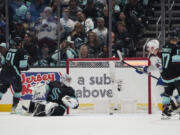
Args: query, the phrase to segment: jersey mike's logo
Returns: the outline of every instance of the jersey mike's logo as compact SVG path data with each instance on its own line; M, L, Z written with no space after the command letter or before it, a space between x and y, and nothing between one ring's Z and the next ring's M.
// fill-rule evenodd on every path
M22 94L21 98L27 100L29 100L33 98L32 91L31 87L36 85L40 83L46 83L51 81L60 80L61 73L59 72L24 72L21 74L22 86ZM45 98L45 94L42 98L42 99Z

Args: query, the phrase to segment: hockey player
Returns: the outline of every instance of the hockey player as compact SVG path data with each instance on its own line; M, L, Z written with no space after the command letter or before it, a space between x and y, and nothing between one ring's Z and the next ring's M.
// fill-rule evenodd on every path
M74 89L71 86L70 88L71 78L69 75L65 74L61 77L60 83L59 81L54 81L47 84L45 84L46 96L46 100L45 102L37 101L30 101L30 103L22 106L22 110L23 108L28 114L32 114L32 116L62 116L65 114L67 107L74 109L77 109L79 105L77 98L76 98Z
M177 106L179 111L180 105L180 42L177 42L177 40L171 39L170 42L163 46L162 51L162 71L161 76L163 82L166 83L167 87L166 85L162 98L163 110L162 115L165 116L171 116L170 104L171 98L172 95L174 90L177 89L178 93L177 99L176 99L178 106Z
M162 68L161 59L159 56L160 55L159 46L159 41L155 39L150 40L147 44L147 49L149 53L149 56L148 56L150 60L150 64L151 63L149 67L148 65L147 71L149 72L153 72L151 71L157 70L161 72Z
M20 37L17 37L13 40L15 40L15 48L10 48L8 51L4 45L4 48L6 49L0 49L0 51L2 55L1 60L2 68L0 74L0 99L2 99L3 94L5 94L10 86L11 84L14 91L13 96L13 105L11 111L12 115L13 114L18 103L21 96L22 87L21 78L21 71L24 70L28 70L28 56L24 50L22 49L22 45L21 41L22 41ZM1 46L2 48L2 43Z
M150 66L143 68L138 68L137 72L139 73L148 72L158 71L161 73L159 74L164 74L164 68L162 71L162 62L164 62L164 59L161 60L161 56L163 59L164 54L163 53L165 52L160 52L159 47L159 41L155 39L150 40L147 44L147 49L149 53L150 64L151 62ZM163 109L162 114L163 115L167 114L166 115L170 116L170 113L175 110L177 109L177 108L174 102L170 97L169 100L168 104L169 108L167 112L167 109ZM162 81L162 77L160 77L157 83L157 85L163 85L165 93L166 93L168 84ZM163 107L164 105L165 96L163 96L167 94L162 93L164 94L160 94L162 95ZM173 91L174 90L170 91L172 92L171 94L172 96ZM172 86L170 87L172 88Z
M161 72L162 68L161 60L160 56L159 45L159 41L155 39L150 40L147 44L147 50L149 54L148 53L148 57L150 60L150 65L147 67L139 67L136 71L141 74L144 72L148 72L157 71Z

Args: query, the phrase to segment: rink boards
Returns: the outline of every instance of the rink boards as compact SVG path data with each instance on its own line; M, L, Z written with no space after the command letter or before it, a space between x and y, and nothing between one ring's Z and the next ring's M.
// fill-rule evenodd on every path
M72 85L76 91L76 94L79 100L80 104L80 109L84 109L90 108L97 102L103 102L112 99L113 95L113 88L112 83L108 69L99 69L75 68L70 70L70 74L72 78ZM116 94L119 100L137 100L137 106L147 110L148 98L148 76L144 74L142 75L137 74L134 69L126 67L121 68L114 69L114 72L118 80L120 80L120 90ZM60 79L60 74L66 72L66 68L33 68L26 72L22 72L22 81L23 85L22 98L26 100L32 98L30 86L40 82L45 82L51 80L56 80ZM10 111L12 104L12 98L13 90L9 89L7 93L5 94L0 102L0 111ZM152 106L155 103L161 103L160 97L159 95L161 92L157 86L156 88L156 80L151 79L152 97ZM159 74L154 74L157 75Z

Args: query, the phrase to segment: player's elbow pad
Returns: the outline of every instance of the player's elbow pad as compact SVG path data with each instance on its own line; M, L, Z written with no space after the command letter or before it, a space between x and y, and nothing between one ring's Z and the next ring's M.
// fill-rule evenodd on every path
M63 103L68 107L72 109L77 109L79 105L79 103L77 99L73 97L68 96L64 96L62 99Z

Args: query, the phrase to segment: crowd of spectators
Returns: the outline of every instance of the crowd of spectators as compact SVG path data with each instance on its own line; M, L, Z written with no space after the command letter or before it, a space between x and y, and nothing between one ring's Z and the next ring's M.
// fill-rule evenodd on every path
M29 53L29 54L33 59L33 66L39 66L43 67L50 66L57 66L68 58L104 58L109 57L108 28L109 24L108 7L108 0L61 0L61 4L58 4L58 0L9 0L9 38L10 42L9 47L13 45L14 38L21 37L24 47ZM148 26L148 17L153 15L153 12L150 7L152 0L112 0L112 55L116 57L116 50L120 49L125 57L136 57L136 45L138 41L142 36L144 31ZM6 25L5 10L5 2L1 0L0 5L0 42L5 42L5 29ZM59 14L61 18L57 18Z

